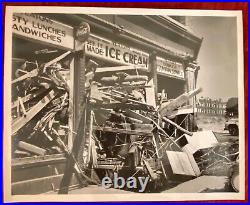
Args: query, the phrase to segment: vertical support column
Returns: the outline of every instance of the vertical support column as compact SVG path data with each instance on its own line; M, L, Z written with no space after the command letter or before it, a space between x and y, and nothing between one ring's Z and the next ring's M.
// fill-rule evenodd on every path
M188 64L185 70L186 84L186 91L188 92L194 90L196 87L197 78L198 74L199 66L195 63L197 62L193 62ZM195 123L194 115L191 115L189 118L188 122L187 122L186 126L190 131L194 131L194 127L196 126L196 121ZM188 104L193 106L194 110L196 106L196 97L193 98L191 98L188 102Z
M86 116L85 97L86 99L85 92L85 43L88 38L90 31L89 25L83 21L78 27L75 34L76 39L75 44L75 60L74 77L73 82L74 80L73 95L73 129L77 131L76 135L73 139L73 144L71 153L68 157L64 172L64 174L60 184L60 188L57 194L67 194L68 190L71 180L75 167L76 161L76 156L78 156L80 148L85 137L86 123ZM81 171L78 170L80 175ZM82 180L80 183L84 183Z
M158 87L157 72L157 66L156 53L154 50L149 56L149 72L150 78L149 76L149 81L152 80L153 82L154 90L155 98L156 102L158 98Z
M70 63L70 83L69 100L69 125L68 142L68 149L71 150L73 146L73 140L75 131L74 124L74 66L74 59L72 59Z

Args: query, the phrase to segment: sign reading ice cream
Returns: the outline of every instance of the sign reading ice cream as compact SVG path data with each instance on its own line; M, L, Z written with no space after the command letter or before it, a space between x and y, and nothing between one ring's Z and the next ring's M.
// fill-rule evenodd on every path
M135 65L144 65L146 69L148 66L148 54L142 52L132 48L127 47L124 45L119 44L103 38L95 36L96 35L91 35L88 40L86 44L86 54L96 57L101 58L105 60L115 62L120 64Z

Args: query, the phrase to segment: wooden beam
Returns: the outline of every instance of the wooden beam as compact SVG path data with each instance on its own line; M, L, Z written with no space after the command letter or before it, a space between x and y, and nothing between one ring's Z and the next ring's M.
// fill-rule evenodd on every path
M190 132L187 130L183 128L177 124L165 117L161 118L166 122L170 123L172 125L186 134L190 136L194 135L192 134L194 133Z
M25 74L20 77L16 79L11 82L12 85L16 83L24 80L28 78L31 78L37 76L38 72L38 69L35 69L29 72L30 73Z
M23 102L23 103L27 102L40 95L46 90L44 89L40 89L31 94L29 94L21 98ZM19 107L19 103L17 99L16 101L15 101L11 103L11 107L12 109L17 107L18 105Z
M126 115L128 115L130 117L135 118L142 121L143 122L149 124L152 122L151 119L148 118L136 112L129 109L126 109Z
M138 66L134 65L134 66L132 65L128 65L130 66L122 66L108 67L104 67L98 68L96 69L96 73L112 72L124 71L129 70L146 70L145 66Z
M12 125L11 126L11 133L12 135L22 128L25 125L39 112L56 96L56 92L53 90L51 90L48 95L47 95L42 99L27 112L26 116L23 116L13 121Z
M60 188L57 194L68 194L68 188L67 188L70 184L71 179L74 171L76 162L75 160L75 156L78 156L80 148L85 142L86 126L86 111L87 107L86 102L85 79L85 71L86 67L85 58L85 43L87 39L84 41L79 40L77 36L79 32L82 28L82 24L86 24L83 22L81 22L77 29L75 34L77 39L75 42L75 49L79 49L75 54L74 82L74 90L73 97L74 101L73 103L74 107L73 114L74 118L73 123L73 130L77 130L75 138L73 140L73 144L72 149L67 161L63 177L60 184ZM77 46L77 44L80 45L81 46Z
M153 83L154 93L154 100L157 101L158 95L158 87L157 70L157 66L156 53L154 50L149 56L149 82L152 78ZM153 98L153 96L150 97Z
M193 90L189 92L183 94L179 96L175 99L169 102L162 103L159 109L159 112L161 116L165 116L172 115L172 112L179 107L186 103L190 99L202 91L202 88L198 88L198 89Z
M28 143L23 141L19 141L18 144L18 148L22 149L24 150L35 154L44 156L45 155L47 151L44 149L34 145Z
M93 129L99 131L107 132L116 133L121 133L131 135L142 135L153 136L152 132L150 131L141 131L133 130L121 129L109 127L103 127L93 126Z

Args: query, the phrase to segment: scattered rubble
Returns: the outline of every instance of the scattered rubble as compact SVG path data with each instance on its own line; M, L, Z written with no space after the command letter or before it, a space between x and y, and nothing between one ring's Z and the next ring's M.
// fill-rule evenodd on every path
M70 71L63 66L62 60L71 53L67 52L51 61L41 65L36 62L30 62L18 59L13 59L13 65L18 68L12 76L12 123L13 157L23 157L35 155L43 155L59 153L64 153L76 163L75 169L82 179L92 184L99 182L86 175L85 170L94 170L99 179L105 176L112 177L116 173L126 178L133 176L150 176L150 182L146 192L155 192L165 187L172 181L183 182L202 175L210 175L231 176L230 168L234 166L239 152L237 143L225 144L219 144L212 132L207 133L199 132L194 133L186 129L185 124L191 114L186 114L181 123L175 122L176 110L186 105L187 101L202 90L196 89L180 96L173 100L165 99L163 93L159 100L154 98L154 89L146 73L138 72L134 74L127 68L130 66L122 66L119 72L109 74L99 71L95 62L90 61L86 75L85 90L86 88L87 117L85 124L87 131L84 137L86 142L79 156L74 156L67 146L67 137L70 130L68 126L69 98L69 86L63 73Z

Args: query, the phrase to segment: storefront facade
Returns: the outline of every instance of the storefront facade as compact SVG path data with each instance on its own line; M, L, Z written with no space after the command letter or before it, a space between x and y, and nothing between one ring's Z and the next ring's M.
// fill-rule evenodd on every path
M134 72L140 71L148 74L154 86L154 94L157 102L159 99L159 95L164 95L166 99L174 99L183 93L191 91L196 88L196 83L199 67L196 62L202 40L191 32L183 25L169 17L164 16L98 15L72 14L46 14L42 15L34 14L15 14L13 17L13 58L20 59L41 64L49 62L61 55L63 57L60 61L64 68L64 76L69 88L69 111L66 115L67 120L64 120L63 125L68 128L67 139L66 137L65 142L69 148L72 148L81 115L82 105L85 99L85 72L91 59L99 69L105 69L111 74L117 72L116 67L130 65L135 67ZM79 25L83 22L89 26L90 33L87 32L86 39L81 39L76 34L79 29ZM195 105L194 100L190 100L188 104L192 107L181 114L193 114ZM18 181L25 178L14 179L13 183L17 182L16 189L19 194ZM32 163L40 162L36 159L31 159ZM64 162L55 157L54 159ZM59 174L63 171L59 169ZM34 167L34 170L39 168ZM39 177L34 175L34 178Z

